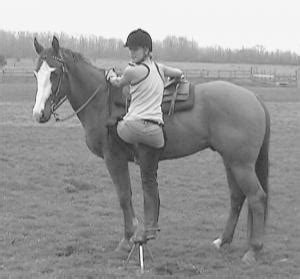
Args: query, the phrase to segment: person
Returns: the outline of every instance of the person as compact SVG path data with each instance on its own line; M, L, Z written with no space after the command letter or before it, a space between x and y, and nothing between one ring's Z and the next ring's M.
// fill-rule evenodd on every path
M174 78L179 79L183 78L183 72L179 69L155 62L152 58L152 39L148 32L139 28L131 32L128 36L124 46L129 49L131 60L121 76L117 76L116 72L112 69L108 71L106 77L112 86L121 87L129 85L130 103L128 110L122 120L117 123L117 135L124 141L137 147L144 198L144 227L143 231L139 237L144 241L155 238L159 229L158 224L159 210L160 204L157 177L157 173L159 158L165 144L163 129L163 115L161 107L165 82L167 78Z

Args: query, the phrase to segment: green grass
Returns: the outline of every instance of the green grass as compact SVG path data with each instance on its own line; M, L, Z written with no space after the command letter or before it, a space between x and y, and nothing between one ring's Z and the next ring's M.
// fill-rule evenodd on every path
M0 206L1 210L0 243L0 278L139 278L137 254L131 261L127 270L122 266L127 255L116 255L112 252L122 235L123 223L116 193L103 161L91 154L85 144L83 129L76 117L67 123L56 123L52 121L42 126L33 122L31 112L35 95L35 84L26 83L22 84L0 84ZM246 248L246 211L242 210L233 245L216 252L210 242L221 233L229 210L229 198L225 174L221 159L215 152L207 150L186 158L161 162L159 169L159 183L161 199L160 232L159 239L149 244L155 258L154 264L146 258L146 273L142 278L234 278L238 279L263 278L298 278L300 273L299 221L300 211L299 163L300 159L300 112L299 91L287 88L264 88L254 87L254 91L263 97L271 114L270 177L270 212L265 241L265 248L254 266L245 266L240 260ZM133 204L138 215L142 216L143 201L138 167L131 163L130 167L133 193ZM67 104L59 110L64 116L71 109Z

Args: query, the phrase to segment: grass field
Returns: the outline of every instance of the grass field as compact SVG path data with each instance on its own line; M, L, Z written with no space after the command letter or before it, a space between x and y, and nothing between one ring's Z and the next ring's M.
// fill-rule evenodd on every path
M116 255L112 252L122 235L123 224L115 190L102 160L91 154L85 145L83 129L75 118L65 123L50 122L43 125L36 124L32 119L31 112L35 96L36 84L0 84L0 221L0 278L139 278L137 254L126 271L122 266L127 255ZM146 257L147 272L142 278L256 278L300 278L300 163L300 89L254 87L255 92L263 97L271 114L270 179L270 212L265 241L265 247L255 266L245 266L240 260L246 248L246 209L242 212L233 244L217 252L211 245L211 241L221 233L229 211L229 197L224 170L220 157L214 152L207 150L186 158L161 162L159 170L159 180L161 199L160 236L155 242L149 243L155 258L154 264ZM142 216L142 195L138 167L132 164L131 169L134 206L139 216ZM71 109L65 104L61 110L62 115L66 115Z

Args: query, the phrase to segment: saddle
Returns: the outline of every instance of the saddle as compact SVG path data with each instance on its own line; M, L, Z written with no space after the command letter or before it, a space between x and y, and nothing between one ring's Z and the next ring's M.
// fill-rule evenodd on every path
M193 108L195 96L194 91L194 86L189 81L185 80L180 81L172 79L166 83L164 89L163 98L161 108L162 106L162 111L164 115L168 115L170 116L176 112L179 111L189 110ZM130 103L129 90L129 86L125 86L123 89L123 98L119 100L119 98L114 101L117 106L125 107L126 111Z
M182 80L178 81L174 79L171 79L171 80L167 82L165 86L163 95L162 108L163 114L168 114L169 116L173 114L177 111L180 111L192 109L194 104L194 87L190 82L186 80Z

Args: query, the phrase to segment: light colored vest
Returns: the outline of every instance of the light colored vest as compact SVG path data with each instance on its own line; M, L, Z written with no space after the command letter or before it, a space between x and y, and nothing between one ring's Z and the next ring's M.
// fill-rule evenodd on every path
M162 78L159 73L155 63L151 60L147 60L141 65L132 65L132 67L148 67L149 71L148 76L137 83L130 85L130 90L131 100L129 108L127 113L124 117L125 120L131 120L148 119L163 123L163 117L161 107L163 95L164 85Z

